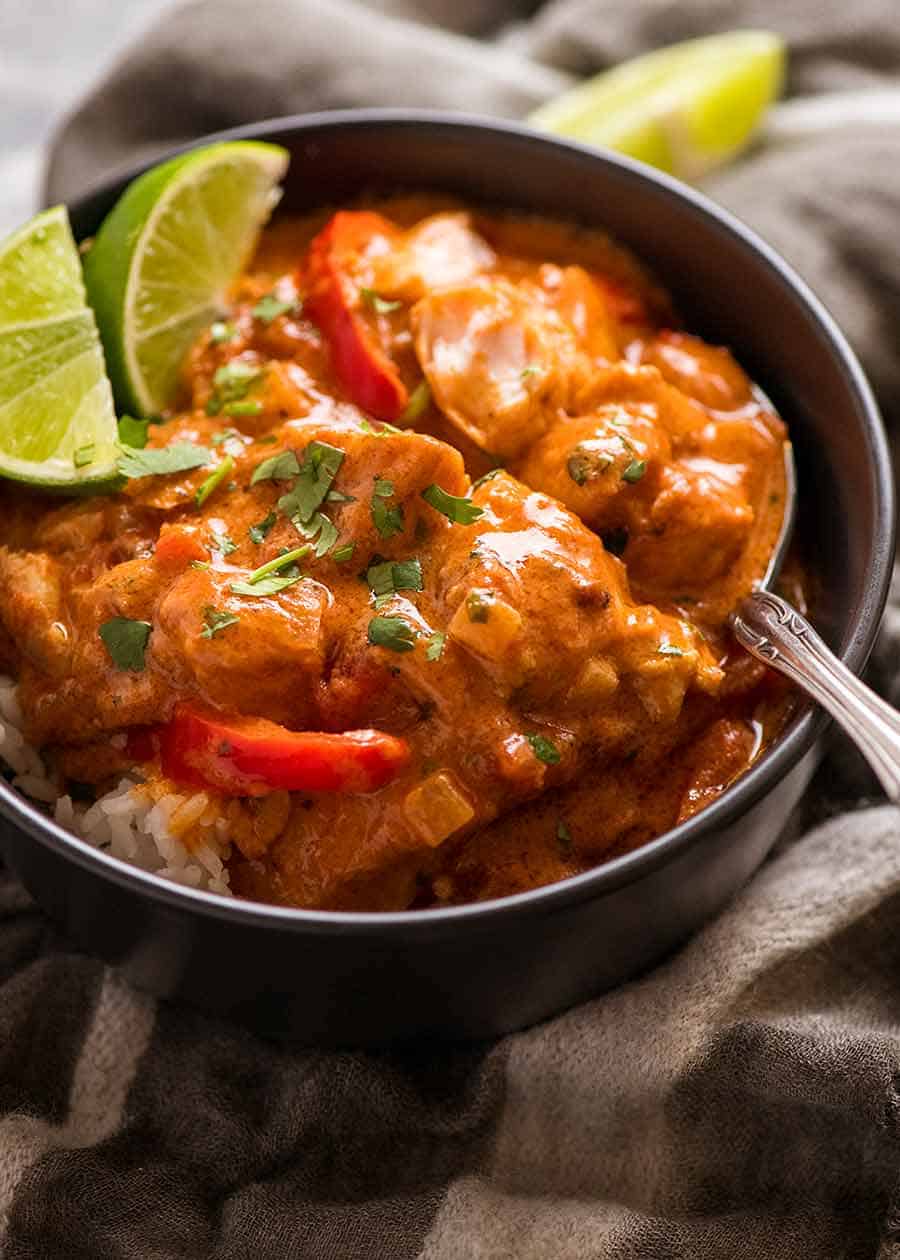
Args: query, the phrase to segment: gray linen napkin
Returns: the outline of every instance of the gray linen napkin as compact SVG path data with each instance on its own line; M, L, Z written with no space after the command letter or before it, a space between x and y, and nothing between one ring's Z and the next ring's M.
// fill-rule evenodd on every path
M858 807L875 788L855 755L840 741L791 830L795 835L718 920L656 972L537 1028L488 1046L364 1054L299 1052L263 1043L229 1025L147 999L61 939L12 880L0 881L0 1249L7 1260L293 1260L413 1259L633 1260L885 1260L900 1255L900 834L894 809ZM69 197L118 164L199 133L265 115L352 104L420 104L516 116L579 75L663 42L742 24L780 28L793 44L792 89L802 93L899 86L900 24L893 0L551 0L543 7L504 0L386 0L368 6L349 0L202 0L171 12L135 46L66 122L52 148L46 196ZM900 283L900 133L875 126L786 143L776 123L769 142L708 188L758 228L798 265L847 329L873 376L890 423L900 401L897 336ZM878 678L900 700L900 589L878 651Z

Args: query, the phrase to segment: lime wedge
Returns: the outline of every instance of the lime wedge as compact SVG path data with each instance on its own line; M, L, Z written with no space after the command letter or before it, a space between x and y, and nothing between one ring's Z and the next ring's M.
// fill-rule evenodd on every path
M86 304L79 257L64 207L55 207L36 216L0 243L0 475L36 485L70 491L91 487L115 475L117 424L94 314Z
M288 166L288 153L278 146L256 142L227 142L192 151L153 168L131 183L105 220L85 258L85 278L90 301L96 313L116 397L122 409L145 416L157 414L174 400L185 355L201 330L221 314L229 289L254 248L260 230L280 197L278 184Z
M686 179L696 179L731 159L752 137L765 112L782 90L785 64L785 46L778 34L746 29L679 43L636 58L589 80L536 110L528 121L541 130L614 149Z

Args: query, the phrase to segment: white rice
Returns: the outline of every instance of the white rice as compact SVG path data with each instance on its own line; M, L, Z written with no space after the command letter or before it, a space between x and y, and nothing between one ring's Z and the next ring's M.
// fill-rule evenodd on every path
M22 734L23 723L14 680L0 674L0 760L12 771L11 785L32 799L51 806L57 823L119 859L141 867L178 883L226 895L230 894L228 870L224 867L231 850L225 818L216 818L207 793L171 793L154 801L148 791L133 777L123 777L117 786L87 806L62 793L62 783L49 772L38 752L27 744ZM187 847L178 836L188 831L195 837L202 832L202 842Z

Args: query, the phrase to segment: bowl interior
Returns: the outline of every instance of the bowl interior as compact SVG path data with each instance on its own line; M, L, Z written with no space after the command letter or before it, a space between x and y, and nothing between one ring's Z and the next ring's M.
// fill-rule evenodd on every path
M228 138L264 137L285 145L292 152L282 208L295 212L349 200L367 191L440 190L483 204L554 216L601 228L632 249L672 293L689 329L730 348L774 402L789 425L797 453L800 489L799 528L816 584L814 618L823 635L857 672L871 649L884 603L893 555L894 508L889 458L877 410L860 368L827 313L779 258L735 220L690 190L625 159L542 138L524 128L395 111L358 112L260 124L226 133ZM641 864L665 859L665 852L738 813L797 762L813 736L809 705L801 705L786 732L746 776L709 809L649 846L567 883L610 887L634 877ZM72 207L73 228L78 239L93 233L134 169ZM549 888L522 896L556 898Z

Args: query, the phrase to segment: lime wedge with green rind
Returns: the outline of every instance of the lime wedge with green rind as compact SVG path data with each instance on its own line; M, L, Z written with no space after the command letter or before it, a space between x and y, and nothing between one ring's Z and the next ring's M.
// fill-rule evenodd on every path
M676 44L645 55L596 76L538 109L528 119L538 129L616 150L685 179L696 179L733 158L752 138L768 107L777 99L783 86L786 56L784 41L773 32L751 30L729 32Z
M289 154L281 147L261 142L225 142L189 152L153 168L131 183L104 221L85 258L84 269L89 299L96 312L116 399L123 410L146 416L158 414L174 401L185 356L200 332L223 313L231 287L254 249L258 235L280 197L278 185L288 166Z
M80 261L64 207L58 207L39 214L0 243L0 475L39 486L72 492L96 487L115 475L117 424L94 314L86 304Z

